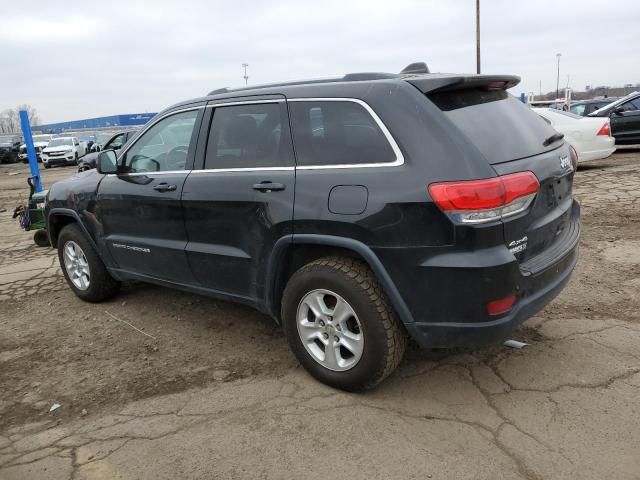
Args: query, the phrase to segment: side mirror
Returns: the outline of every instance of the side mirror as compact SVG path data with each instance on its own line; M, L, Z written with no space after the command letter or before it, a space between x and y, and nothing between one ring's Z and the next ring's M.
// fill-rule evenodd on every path
M623 107L622 106L618 106L612 111L617 115L622 115L624 112L625 111Z
M117 173L117 157L115 151L111 150L105 150L100 152L97 159L97 169L99 173L104 174L112 174Z

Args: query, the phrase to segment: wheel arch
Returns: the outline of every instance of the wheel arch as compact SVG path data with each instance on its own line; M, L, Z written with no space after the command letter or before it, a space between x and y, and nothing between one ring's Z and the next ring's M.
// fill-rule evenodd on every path
M98 251L97 247L92 237L83 223L78 213L73 210L64 208L55 208L50 210L47 217L47 230L50 243L53 248L56 248L60 231L68 224L74 223L78 224L95 250Z
M267 312L280 323L280 306L282 294L288 280L295 271L305 264L322 257L337 255L354 257L364 261L371 269L387 295L400 319L404 323L413 323L413 318L403 298L382 263L372 250L362 242L349 238L317 234L295 234L280 238L275 244L268 262L265 283L265 299Z

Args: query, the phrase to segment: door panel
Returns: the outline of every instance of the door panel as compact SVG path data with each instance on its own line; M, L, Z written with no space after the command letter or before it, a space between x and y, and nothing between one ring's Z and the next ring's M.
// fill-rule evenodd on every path
M100 184L98 192L98 213L106 246L120 269L131 272L183 284L195 284L184 250L187 243L181 200L183 187L192 167L199 127L204 110L203 105L166 115L150 126L130 145L126 147L119 158L119 174L107 175Z
M106 245L119 267L132 272L179 282L193 283L193 279L189 269L184 251L187 240L184 228L180 196L188 171L162 175L152 173L115 176L107 176L100 184L98 202ZM177 186L173 191L158 192L154 188L163 183Z
M293 204L295 183L295 173L291 140L285 103L278 97L265 103L221 107L216 107L211 114L212 120L204 143L201 134L200 145L206 144L203 164L206 169L196 170L187 178L182 197L186 230L189 240L185 251L195 278L203 287L250 300L260 302L264 295L264 279L268 258L275 242L284 235L292 233Z

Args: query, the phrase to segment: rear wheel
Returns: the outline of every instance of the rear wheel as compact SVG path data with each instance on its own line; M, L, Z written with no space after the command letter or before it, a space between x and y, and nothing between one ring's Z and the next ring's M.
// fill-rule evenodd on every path
M393 372L402 359L407 344L407 336L403 326L396 316L383 290L367 265L360 261L343 257L327 257L313 262L303 267L292 276L285 289L282 302L282 314L285 331L291 348L302 365L317 379L331 386L349 391L360 391L373 388Z
M76 295L83 300L93 302L99 302L113 297L119 289L120 283L111 277L102 261L91 245L81 228L73 222L63 228L58 239L58 256L66 281Z

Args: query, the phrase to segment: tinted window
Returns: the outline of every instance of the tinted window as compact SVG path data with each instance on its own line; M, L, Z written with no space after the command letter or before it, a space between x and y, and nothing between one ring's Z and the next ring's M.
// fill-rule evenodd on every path
M120 134L114 138L107 144L105 148L108 149L118 149L122 146L124 142L124 138L125 134L123 133L124 134Z
M396 155L381 129L366 109L358 103L345 101L303 101L289 103L297 161L298 165L330 165L384 163L396 161Z
M283 125L286 121L282 104L278 103L267 103L224 107L217 107L214 112L207 148L205 164L205 169L248 168L287 166L291 165L290 148L290 142L283 140Z
M634 103L636 102L632 101L628 101L620 105L624 111L634 111L638 109L638 108Z
M527 106L504 90L489 91L480 89L469 89L433 93L426 96L438 106L460 131L477 147L490 163L495 164L539 154L556 148L558 144L554 143L546 147L543 144L546 139L556 133L547 123L541 122L536 114Z
M130 172L148 172L181 170L185 168L189 148L191 141L195 123L198 115L198 110L192 110L167 117L155 124L140 137L126 153L125 164L126 170Z

